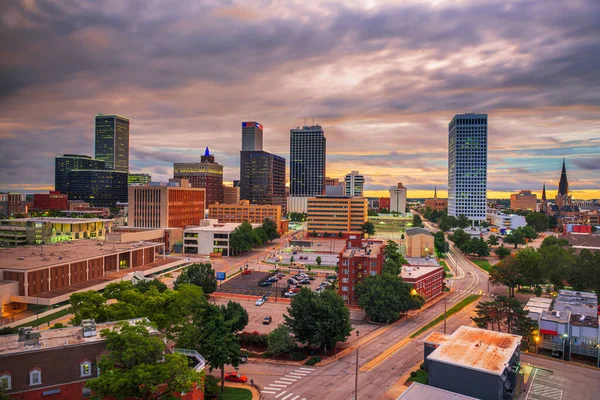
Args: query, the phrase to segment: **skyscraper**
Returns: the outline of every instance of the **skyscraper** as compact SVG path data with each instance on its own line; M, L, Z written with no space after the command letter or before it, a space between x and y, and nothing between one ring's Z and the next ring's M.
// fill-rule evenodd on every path
M240 179L240 200L249 200L251 204L272 205L280 205L284 211L286 207L285 190L286 163L284 158L264 151L241 151Z
M174 163L174 178L179 179L187 179L192 188L206 188L206 206L217 203L223 203L223 165L218 164L215 160L214 155L211 155L207 146L200 162L182 163Z
M347 196L352 196L363 197L363 190L365 179L363 175L360 175L358 171L353 171L346 175L344 180L345 194Z
M69 172L69 200L82 200L89 203L94 207L106 207L115 208L117 202L124 203L128 201L128 195L127 191L128 185L128 176L127 172L104 169L74 169Z
M116 115L107 115L99 114L95 116L95 158L101 160L105 160L105 168L123 172L128 172L129 168L129 135L130 121L128 118Z
M291 129L290 134L290 197L311 197L323 194L325 185L326 157L326 140L322 127L318 125L313 126L304 126L303 128Z
M403 186L402 182L398 182L397 187L392 186L389 190L390 196L390 206L389 211L391 212L405 214L406 212L406 208L407 188Z
M256 122L242 122L242 151L263 151L263 126Z
M105 161L94 159L86 155L64 154L66 155L55 157L55 191L63 193L69 193L69 173L71 170L90 169L96 169L101 170L105 168Z
M487 156L488 118L487 114L480 114L469 113L455 115L449 124L448 149L448 215L457 217L461 215L467 216L471 221L479 223L485 221L486 217L487 187Z

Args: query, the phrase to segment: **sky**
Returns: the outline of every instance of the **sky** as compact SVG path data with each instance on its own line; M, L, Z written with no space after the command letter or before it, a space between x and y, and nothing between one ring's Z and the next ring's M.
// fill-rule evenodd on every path
M206 145L224 167L224 181L238 179L242 121L257 121L264 125L264 150L289 157L289 129L314 122L323 126L327 140L327 176L340 177L355 169L366 176L366 195L384 195L386 189L400 181L408 188L408 197L431 197L434 185L442 197L447 187L448 123L457 112L489 113L488 197L508 197L510 193L524 189L539 191L545 181L551 198L556 194L563 156L566 160L570 188L576 198L600 198L600 1L569 0L552 7L547 1L413 1L187 0L96 0L0 1L0 190L29 192L53 189L55 156L68 153L93 155L94 114L121 114L131 119L130 171L150 173L155 181L171 178L173 162L198 161Z

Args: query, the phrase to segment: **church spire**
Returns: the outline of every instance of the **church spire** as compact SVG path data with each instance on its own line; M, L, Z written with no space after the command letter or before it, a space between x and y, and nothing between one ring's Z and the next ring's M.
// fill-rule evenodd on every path
M546 188L545 181L544 181L543 185L542 198L540 198L544 201L546 201L547 200L546 195Z
M564 196L568 195L568 182L566 170L565 158L563 158L563 162L561 174L558 191L558 195L560 196Z
M437 186L434 186L434 199L437 199Z

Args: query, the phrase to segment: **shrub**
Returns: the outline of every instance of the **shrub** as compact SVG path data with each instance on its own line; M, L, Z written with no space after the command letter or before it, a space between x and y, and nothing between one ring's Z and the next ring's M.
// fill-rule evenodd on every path
M306 358L306 354L302 353L304 352L296 351L292 351L290 354L290 358L295 361L298 361L303 360Z
M56 323L49 329L59 329L67 327L64 324L60 323Z
M311 357L308 361L306 361L305 365L314 366L314 365L322 360L322 358L318 356L313 356L315 357Z
M410 376L414 378L414 376L415 378L417 374L416 371L412 371L410 374Z
M420 364L420 369L423 370L425 369L425 364L423 363Z
M268 334L261 334L256 331L251 333L245 331L238 335L242 346L251 345L265 347L268 345Z
M204 393L209 395L216 394L220 392L219 384L219 380L213 376L211 375L207 375L205 376L204 387Z

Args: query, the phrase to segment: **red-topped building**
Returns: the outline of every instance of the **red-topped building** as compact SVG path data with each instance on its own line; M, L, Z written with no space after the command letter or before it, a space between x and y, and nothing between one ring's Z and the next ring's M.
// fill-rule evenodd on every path
M68 194L64 194L60 192L56 191L51 191L47 194L41 193L34 194L33 209L38 210L69 210Z
M347 304L357 304L357 298L355 294L355 285L364 280L366 276L381 274L384 260L383 251L385 247L384 241L372 239L350 239L346 241L346 246L339 254L339 259L338 292Z

